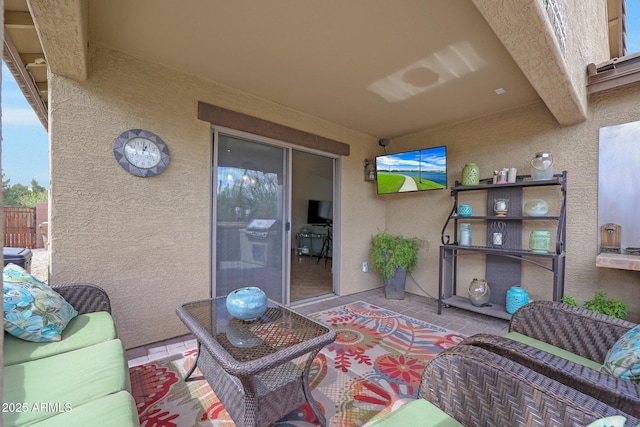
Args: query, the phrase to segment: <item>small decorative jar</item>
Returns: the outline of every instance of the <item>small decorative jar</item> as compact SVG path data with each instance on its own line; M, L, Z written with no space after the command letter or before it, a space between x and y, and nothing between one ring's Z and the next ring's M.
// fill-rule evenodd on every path
M478 166L474 163L469 163L464 166L462 173L462 185L469 186L475 185L479 185L479 179L480 171Z
M509 200L507 199L495 199L494 204L494 211L496 216L506 216L508 209L508 204Z
M535 156L531 161L531 176L532 180L549 180L553 178L555 171L554 164L554 160L552 156L549 152L538 152Z
M460 205L458 208L458 212L459 216L462 216L467 217L472 215L472 206L468 205Z
M468 291L470 303L475 306L480 307L488 303L489 303L491 294L490 289L488 285L486 280L482 279L478 279L474 278L470 283Z
M459 245L462 246L471 246L472 242L472 235L470 227L471 223L460 223L459 226Z
M551 236L549 231L531 231L529 238L529 248L531 252L538 253L545 253L549 252L551 240Z
M510 288L507 292L506 297L506 311L510 314L514 314L516 310L525 305L529 302L529 296L526 290L519 286L515 286Z
M266 311L268 303L266 295L259 287L243 287L233 291L226 297L226 307L229 313L234 317L240 320L247 321L254 320L263 315Z

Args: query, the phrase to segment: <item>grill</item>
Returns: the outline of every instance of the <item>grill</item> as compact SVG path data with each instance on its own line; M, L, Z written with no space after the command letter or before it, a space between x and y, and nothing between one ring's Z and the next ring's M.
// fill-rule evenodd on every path
M251 240L255 240L260 241L267 239L269 235L277 232L275 225L277 221L274 219L253 219L247 227L246 232L247 237ZM273 232L271 231L273 228Z
M248 225L241 237L241 261L264 266L271 265L276 265L281 257L282 237L280 226L281 222L274 219L254 219Z

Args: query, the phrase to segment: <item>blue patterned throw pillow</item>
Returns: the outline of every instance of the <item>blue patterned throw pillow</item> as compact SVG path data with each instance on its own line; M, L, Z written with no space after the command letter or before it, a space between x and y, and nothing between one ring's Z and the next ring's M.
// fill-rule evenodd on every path
M8 333L25 340L35 342L45 342L60 341L62 332L70 320L77 315L77 311L49 286L37 280L21 267L14 264L9 264L3 268L3 294L4 328Z
M629 380L635 383L640 383L640 324L623 335L612 347L607 354L603 365L600 370L605 373L624 379Z
M586 427L624 427L626 422L626 418L622 416L611 416L602 418L591 423Z

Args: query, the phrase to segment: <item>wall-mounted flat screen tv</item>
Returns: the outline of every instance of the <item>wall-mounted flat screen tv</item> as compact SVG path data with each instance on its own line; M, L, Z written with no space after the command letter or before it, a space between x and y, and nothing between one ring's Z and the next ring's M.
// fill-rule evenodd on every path
M333 205L332 201L318 200L308 200L308 207L307 224L331 224L333 216Z
M383 194L411 192L447 189L447 171L446 146L435 147L380 156L376 156L377 194Z

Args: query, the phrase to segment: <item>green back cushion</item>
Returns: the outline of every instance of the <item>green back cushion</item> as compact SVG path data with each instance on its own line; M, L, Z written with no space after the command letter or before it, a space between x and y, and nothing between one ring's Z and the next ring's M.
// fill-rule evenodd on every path
M601 365L599 363L577 355L565 350L516 332L510 332L504 335L505 337L531 346L555 355L564 359L566 359L578 364L591 368L595 370L600 370Z
M62 333L60 342L36 343L22 340L9 334L5 334L3 347L4 355L4 366L11 365L67 352L116 338L116 329L111 315L106 312L96 312L80 315L71 320Z

